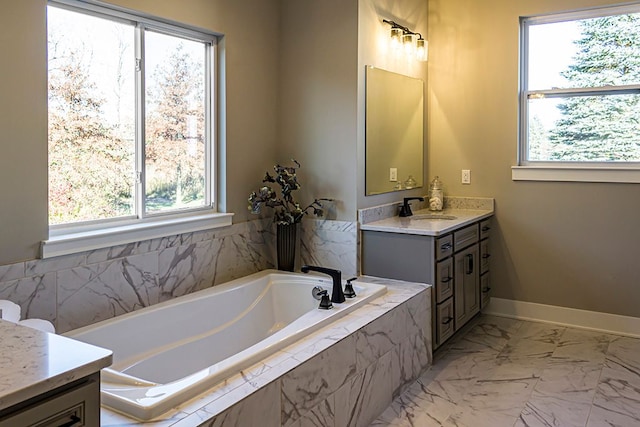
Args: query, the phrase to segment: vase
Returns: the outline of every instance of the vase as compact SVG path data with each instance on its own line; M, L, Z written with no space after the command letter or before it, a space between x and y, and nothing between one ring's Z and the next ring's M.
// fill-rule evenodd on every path
M294 271L295 260L296 240L297 224L277 224L277 265L279 270L288 271Z

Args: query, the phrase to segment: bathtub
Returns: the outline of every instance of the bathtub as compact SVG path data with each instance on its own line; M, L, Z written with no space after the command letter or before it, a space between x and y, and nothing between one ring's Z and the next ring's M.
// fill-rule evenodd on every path
M113 364L101 372L101 401L104 406L141 420L149 420L186 401L279 350L352 311L386 292L386 286L355 281L354 286L357 296L329 310L319 310L311 291L314 286L320 286L331 292L332 284L329 276L288 273L272 270L268 270L69 332L65 336L113 350Z

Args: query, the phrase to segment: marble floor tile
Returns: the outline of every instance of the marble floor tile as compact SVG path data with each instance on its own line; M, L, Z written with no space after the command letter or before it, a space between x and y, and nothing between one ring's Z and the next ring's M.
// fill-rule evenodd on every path
M549 324L480 315L435 353L432 367L393 401L370 426L468 426L472 427L553 426L563 427L640 426L640 339L625 337Z

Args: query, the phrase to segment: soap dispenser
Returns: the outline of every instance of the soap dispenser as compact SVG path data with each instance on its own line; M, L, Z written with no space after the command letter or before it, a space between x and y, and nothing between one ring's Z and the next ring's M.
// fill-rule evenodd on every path
M443 194L442 183L437 175L430 184L429 191L429 198L428 196L429 204L429 210L434 211L441 211L443 208L444 197Z

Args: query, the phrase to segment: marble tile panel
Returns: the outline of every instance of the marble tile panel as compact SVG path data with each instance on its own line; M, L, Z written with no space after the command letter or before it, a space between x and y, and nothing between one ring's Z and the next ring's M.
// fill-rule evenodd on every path
M18 279L25 277L25 262L21 262L17 263L4 265L0 265L0 287L2 282L12 281Z
M437 381L425 385L418 381L414 383L385 410L372 424L372 426L385 426L389 425L398 426L441 426L445 421L457 408L456 401L451 398L450 391L448 387L450 384L446 383L442 384Z
M40 275L81 266L86 264L86 253L80 253L78 254L66 255L52 258L31 260L25 262L25 276Z
M530 397L539 378L532 378L527 376L523 377L515 376L511 378L491 379L479 379L469 390L460 403L460 407L483 413L488 413L499 414L507 418L512 419L512 424L519 416Z
M4 299L9 300L17 304L21 307L21 319L34 318L44 319L55 323L57 314L56 297L56 277L55 273L49 273L47 274L29 276L16 280L0 283L0 299Z
M603 370L603 378L598 386L593 403L587 424L588 427L611 426L636 426L640 425L640 388L633 386L624 380L605 378L605 373Z
M603 378L617 379L625 381L630 385L640 388L640 339L624 337L615 337L612 341L609 347L602 374Z
M392 217L398 215L399 208L402 203L400 202L396 202L382 205L358 210L358 220L360 224L365 224L376 221Z
M58 315L57 324L59 332L64 332L139 309L157 303L159 299L158 272L158 256L154 253L134 256L115 260L61 271L57 272L58 296Z
M93 250L86 252L86 264L92 264L139 254L148 252L148 250L142 249L151 244L149 240L138 242Z
M591 407L591 401L576 401L571 398L567 399L562 395L542 395L534 391L530 399L521 413L516 424L518 426L536 427L541 426L584 427L587 421Z
M441 425L448 427L506 427L510 427L516 422L517 418L505 413L472 409L462 409L460 408L455 412Z
M214 261L215 267L215 274L213 279L214 285L224 283L265 269L274 268L274 257L272 257L269 247L268 238L269 234L262 231L257 228L254 223L243 223L234 228L239 232L226 235L223 233L219 233L216 238L220 241L220 248L217 256Z
M558 359L578 361L582 360L603 363L605 358L609 345L614 336L606 334L584 330L572 329L567 329L562 336L552 357Z
M296 420L334 393L356 375L355 337L349 336L329 348L325 351L307 361L282 377L282 423L286 425Z
M550 344L558 344L560 341L562 336L567 328L566 327L552 324L532 322L524 322L513 337L517 339L521 339L537 341Z
M184 246L174 246L161 250L158 254L158 282L160 289L160 300L163 301L207 288L213 286L213 281L216 266L215 261L219 251L221 242L217 240L208 240Z
M547 342L521 338L514 338L509 341L498 355L497 357L499 361L510 360L533 359L538 359L543 364L551 358L556 348L556 344Z
M301 223L300 252L301 264L319 265L342 270L344 279L357 275L356 256L357 226L355 222L337 221L306 220Z
M400 373L398 377L401 383L400 385L414 380L420 376L432 363L432 357L428 342L423 335L414 335L400 342L398 349L399 365Z
M355 336L356 350L356 355L358 371L364 370L367 366L375 362L382 355L390 351L397 345L408 338L405 332L408 321L408 312L404 305L395 308L384 316L377 319L356 332Z
M291 427L324 427L337 425L335 422L335 392L315 407L313 408L297 420L290 424Z
M345 397L345 388L336 393L337 398L344 402L349 401L346 415L343 409L336 418L336 425L340 425L358 427L367 426L382 412L392 403L392 391L389 385L391 382L391 367L393 352L388 352L380 357L377 362L369 366L368 368L356 375L351 384L351 388Z
M220 413L215 414L204 411L199 411L190 415L176 423L171 427L190 427L194 426L221 427L242 427L249 426L280 427L280 402L279 383L275 381L257 390L241 401ZM211 409L215 406L211 404Z

